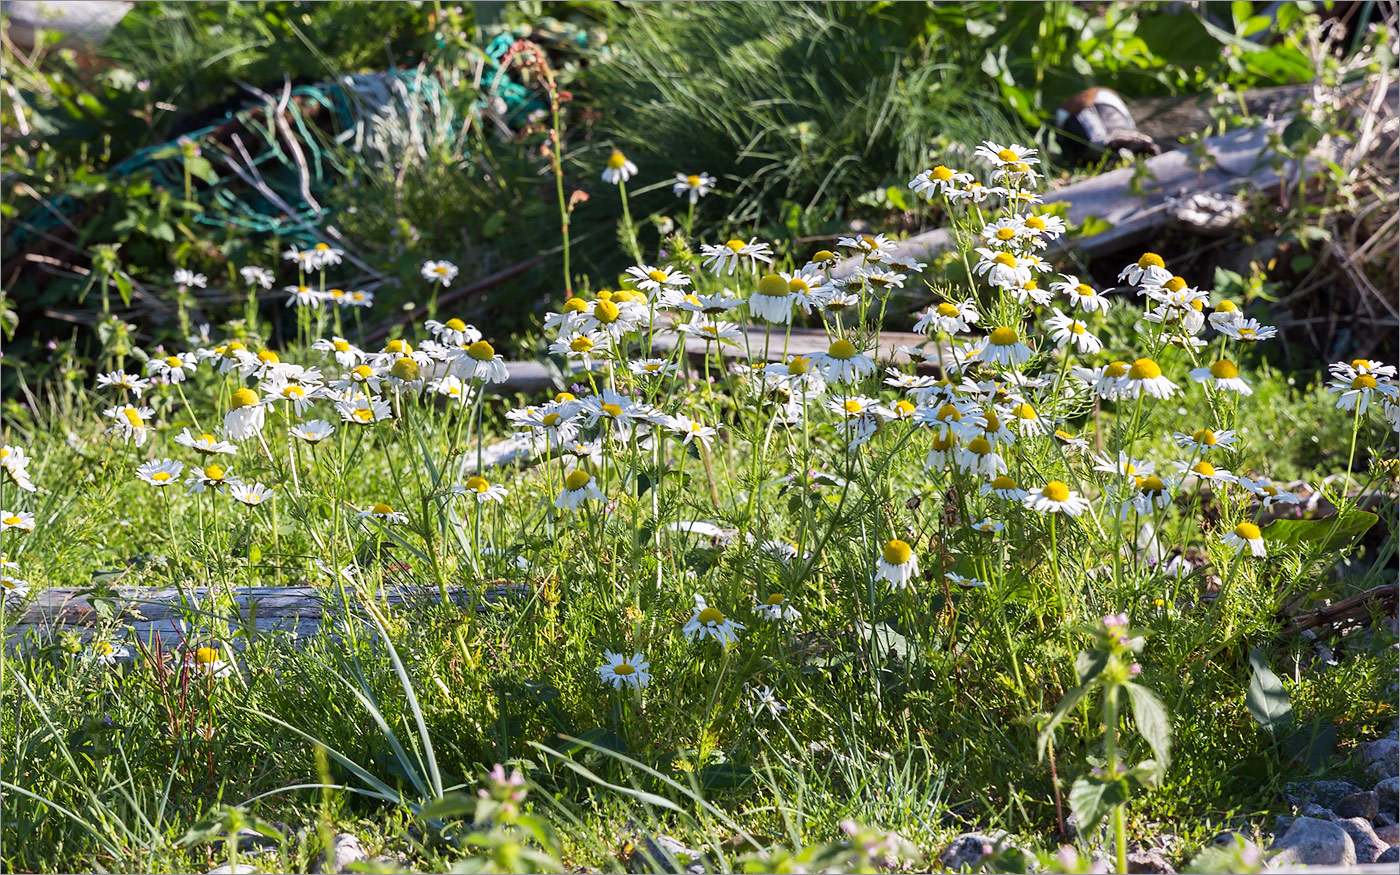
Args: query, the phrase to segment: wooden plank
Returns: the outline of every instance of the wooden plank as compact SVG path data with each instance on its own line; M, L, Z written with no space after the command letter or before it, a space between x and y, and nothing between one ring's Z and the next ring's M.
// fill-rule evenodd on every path
M364 611L364 595L347 586L348 614L340 601L340 590L333 586L243 586L221 587L113 587L111 594L112 620L130 629L126 634L150 643L158 637L167 650L182 646L185 640L208 640L215 625L244 633L224 643L241 648L249 637L280 633L295 639L313 635L328 625L354 621L367 630L373 628ZM17 622L5 631L5 647L10 650L21 650L50 641L64 633L76 633L84 642L94 636L99 628L111 624L92 606L91 588L51 587L34 594ZM484 613L497 605L528 600L533 592L528 584L493 581L484 591L460 585L447 587L452 603ZM390 610L437 603L442 596L435 586L387 586L374 598Z

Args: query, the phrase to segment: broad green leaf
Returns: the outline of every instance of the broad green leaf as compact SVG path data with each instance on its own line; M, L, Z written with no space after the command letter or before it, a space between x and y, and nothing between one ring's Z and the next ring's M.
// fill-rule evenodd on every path
M1121 777L1112 779L1100 776L1088 775L1075 780L1070 792L1070 806L1078 821L1078 828L1081 835L1091 835L1102 818L1111 812L1113 808L1126 802L1128 795L1126 783Z
M441 798L434 800L423 807L420 816L427 819L439 819L444 820L464 818L474 814L477 806L476 798L460 793L451 793Z
M1257 723L1272 734L1292 724L1292 709L1288 694L1277 675L1270 669L1263 652L1256 648L1251 650L1249 660L1253 670L1251 680L1246 693L1245 704Z
M1337 737L1336 727L1332 722L1314 719L1307 726L1301 727L1283 738L1280 743L1281 750L1289 758L1300 762L1306 769L1313 770L1321 768L1331 756L1335 748Z
M1316 546L1324 552L1343 550L1378 522L1377 514L1353 508L1325 518L1313 520L1275 520L1262 529L1262 535L1270 544L1282 547L1298 546L1303 547Z
M1170 763L1171 733L1171 722L1166 707L1153 691L1136 683L1126 684L1133 708L1134 718L1139 732L1149 744L1161 769Z
M1090 684L1086 683L1078 686L1067 692L1057 705L1039 734L1037 740L1038 757L1043 758L1053 739L1053 732L1070 712L1087 693L1090 688Z
M1107 654L1097 651L1080 651L1076 658L1076 674L1082 684L1087 684L1094 680L1100 675L1107 664L1108 660Z

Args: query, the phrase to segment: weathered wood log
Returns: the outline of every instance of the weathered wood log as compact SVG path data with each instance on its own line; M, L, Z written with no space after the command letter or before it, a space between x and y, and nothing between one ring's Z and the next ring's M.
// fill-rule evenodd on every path
M240 633L234 636L217 633L233 647L252 637L281 634L293 639L310 637L323 628L353 622L368 630L374 628L365 611L365 599L372 599L391 610L438 603L442 595L436 587L386 585L380 593L362 593L347 585L344 605L337 586L302 586L158 587L120 586L109 591L107 616L95 606L93 588L51 587L34 594L16 623L4 631L5 648L14 650L39 645L65 633L76 633L85 641L112 623L129 630L125 633L148 643L158 638L167 651L183 647L186 643L211 640L218 628ZM449 586L448 595L455 605L482 612L507 601L524 601L532 595L528 584L496 581L483 590L464 586Z
M1389 616L1395 616L1400 597L1400 584L1391 582L1351 596L1305 614L1289 617L1282 631L1290 634L1321 627L1333 627L1343 623L1356 622L1369 616L1375 610Z

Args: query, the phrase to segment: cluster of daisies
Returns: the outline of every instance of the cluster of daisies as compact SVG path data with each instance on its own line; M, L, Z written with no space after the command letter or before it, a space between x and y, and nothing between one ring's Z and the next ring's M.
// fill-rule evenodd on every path
M926 481L955 487L962 539L945 539L951 554L920 565L918 527L887 510L871 543L858 545L870 579L904 592L925 581L977 590L996 577L986 557L1011 523L1049 529L1053 563L1056 531L1076 524L1135 537L1140 521L1154 521L1202 486L1224 495L1232 519L1215 537L1221 554L1265 558L1268 550L1251 510L1298 500L1258 471L1230 471L1242 438L1233 428L1237 406L1253 390L1239 362L1278 332L1170 271L1163 258L1149 252L1120 271L1118 289L1102 289L1053 269L1045 254L1067 230L1063 220L1041 208L1037 154L1029 148L988 143L975 150L984 175L939 165L909 182L915 194L945 202L972 287L944 286L913 322L925 342L898 350L908 365L880 368L877 324L891 298L927 267L883 235L853 235L785 270L770 243L739 237L693 250L678 236L665 262L632 265L613 288L571 298L545 318L549 352L571 368L571 389L505 413L520 445L540 461L511 486L544 498L557 516L595 521L612 516L637 489L641 463L669 469L699 458L712 490L711 452L794 459L829 468L788 473L768 482L780 489L848 484L870 457L916 447ZM412 410L479 411L485 387L508 380L509 367L478 329L456 318L424 322L421 341L396 339L373 351L336 334L310 342L311 359L294 363L235 339L151 357L140 375L117 371L98 376L96 389L112 399L103 412L113 439L144 449L156 427L142 396L156 386L166 396L196 378L222 400L222 418L174 435L178 457L151 458L134 465L135 478L158 490L181 484L197 496L225 495L251 508L269 500L282 485L247 482L235 473L241 453L272 455L270 438L314 446L336 435L404 420L413 398ZM1070 425L1105 404L1131 427L1192 384L1202 386L1213 421L1183 425L1171 438L1180 455L1164 462L1137 457L1130 442L1098 451ZM801 605L761 586L734 616L699 593L679 635L727 650L740 645L748 619L777 624L801 623ZM1361 417L1373 409L1400 431L1395 368L1371 360L1332 366L1339 407ZM754 532L756 548L800 578L821 560L807 521L791 521L796 530ZM299 272L288 301L308 306L344 299L324 290L326 269L341 263L342 252L323 244L287 253ZM1125 299L1141 300L1140 349L1135 355L1110 356L1098 331L1106 313ZM603 684L640 691L652 677L645 652L607 652L597 671ZM460 477L440 498L465 497L479 512L509 495L464 453ZM442 512L442 504L424 501L421 510L375 501L357 514L364 526L436 528L414 514ZM785 342L799 314L826 333L823 351L788 355ZM35 492L24 448L6 446L3 469L20 491ZM732 361L716 380L694 383L688 354L698 351ZM677 176L673 191L693 204L716 185L712 176ZM616 152L602 177L620 186L638 172L636 166ZM446 286L459 272L449 261L428 261L422 278ZM740 446L754 432L788 441L787 453ZM755 708L776 716L783 708L769 687L754 687ZM32 513L0 510L3 529L34 530ZM248 283L271 288L273 272L245 267ZM687 488L685 478L667 478L650 493ZM716 526L698 521L668 525L694 533Z

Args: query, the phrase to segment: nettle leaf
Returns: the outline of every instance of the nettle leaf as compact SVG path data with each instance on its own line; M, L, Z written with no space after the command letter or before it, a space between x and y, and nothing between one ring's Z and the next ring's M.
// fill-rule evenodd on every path
M1097 678L1106 666L1108 661L1108 654L1097 651L1080 651L1076 658L1076 672L1081 684L1088 684Z
M1171 731L1170 718L1165 705L1153 691L1134 682L1126 685L1133 706L1134 718L1140 733L1147 741L1155 756L1160 768L1164 769L1170 763Z
M1116 807L1126 802L1128 797L1128 789L1125 780L1121 777L1111 779L1103 776L1087 775L1075 781L1070 792L1070 806L1078 821L1078 828L1081 835L1090 835L1101 820Z
M1332 755L1336 746L1337 734L1336 726L1330 721L1315 718L1306 725L1283 737L1280 743L1280 749L1288 757L1303 764L1306 769L1313 770L1320 769Z
M1337 514L1314 520L1275 520L1261 530L1263 538L1272 544L1282 547L1293 546L1307 548L1317 546L1324 552L1339 551L1348 547L1378 521L1378 516L1372 512L1356 509L1348 509Z
M1246 706L1258 724L1272 734L1292 725L1293 720L1291 704L1288 693L1278 676L1271 670L1262 651L1256 648L1250 651L1249 659L1253 672L1245 697Z

